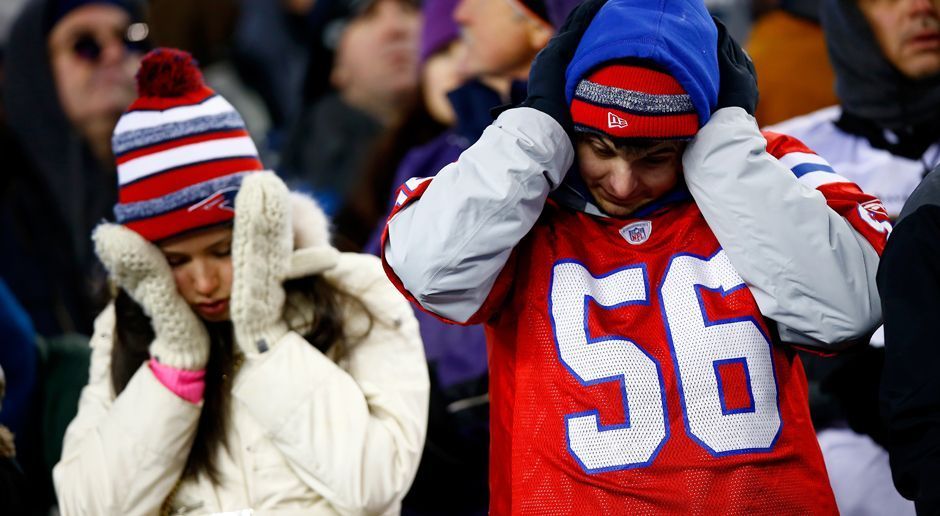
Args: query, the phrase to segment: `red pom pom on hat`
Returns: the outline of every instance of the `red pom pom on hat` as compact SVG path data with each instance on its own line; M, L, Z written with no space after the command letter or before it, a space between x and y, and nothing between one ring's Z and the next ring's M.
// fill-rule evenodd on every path
M129 111L140 110L161 110L176 106L199 103L216 93L205 85L202 74L195 59L185 51L168 48L158 48L151 51L143 57L140 67L136 75L138 98L130 107Z
M203 78L197 64L190 54L181 50L165 48L158 48L150 52L143 57L138 73L136 75L138 96L177 97L194 92L204 87Z
M162 48L145 55L137 75L139 96L119 120L112 135L112 148L117 166L118 202L114 207L115 220L154 242L230 221L234 218L234 200L244 174L264 170L256 148L238 111L223 97L206 86L196 63L187 52Z

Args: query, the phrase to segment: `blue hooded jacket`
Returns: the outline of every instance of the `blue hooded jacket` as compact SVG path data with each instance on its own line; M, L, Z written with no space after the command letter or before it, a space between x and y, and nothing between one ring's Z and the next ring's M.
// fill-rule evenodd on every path
M699 118L699 128L707 122L717 103L719 76L717 57L717 30L702 0L610 0L597 14L583 36L566 73L566 99L570 106L578 82L600 65L610 61L630 58L651 60L675 78L690 96Z

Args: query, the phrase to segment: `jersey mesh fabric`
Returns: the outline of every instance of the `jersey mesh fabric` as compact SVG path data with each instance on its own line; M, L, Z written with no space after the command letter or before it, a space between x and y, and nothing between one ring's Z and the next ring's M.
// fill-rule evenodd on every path
M630 220L604 220L560 208L549 202L541 220L521 244L515 261L503 271L500 281L515 279L511 295L487 325L490 347L492 431L491 510L493 514L672 514L837 513L808 412L806 381L798 358L785 346L773 346L771 353L779 398L780 433L770 451L716 456L695 442L686 429L686 417L657 288L676 249L703 257L714 256L720 247L694 204L686 203L653 215L649 239L642 245L629 245L618 232ZM547 305L553 263L576 256L595 277L631 264L645 264L649 279L649 302L606 310L588 301L588 332L592 337L616 335L632 340L659 365L665 402L666 439L647 465L626 469L593 473L585 471L566 446L565 416L596 410L604 427L626 423L621 383L613 382L584 386L560 363ZM706 315L712 320L755 318L766 335L768 331L747 288L722 296L717 293L703 294ZM745 382L722 386L730 399L750 398ZM683 385L709 385L715 382L685 377ZM698 395L686 390L686 398Z
M489 352L491 411L491 514L837 514L836 506L809 415L805 374L793 348L776 342L744 282L730 288L707 288L702 284L737 275L695 204L688 200L667 205L642 219L606 219L568 210L549 200L537 224L513 251L484 304L468 323L485 323ZM766 132L767 151L789 168L801 183L822 193L829 207L844 218L880 255L890 228L882 203L836 173L825 161L792 137ZM560 341L583 336L582 350L615 343L614 349L631 349L631 353L600 364L610 369L641 371L644 381L612 377L585 383L573 372L589 361L563 354ZM567 425L573 416L596 415L601 433L580 435L578 451L573 450ZM420 198L431 181L414 179L400 189L395 214ZM556 317L569 317L551 301L584 295L584 303L565 307L584 319L582 327L557 325ZM640 291L632 301L601 305L594 289L602 281L614 292ZM679 348L708 356L709 346L720 347L728 358L702 361L706 367L689 367L689 360L677 358ZM583 268L592 280L552 283L560 263ZM590 467L587 462L614 463L613 455L631 456L642 443L653 443L644 458L614 467ZM620 276L630 268L642 271L645 288ZM601 434L619 429L632 432L631 438L613 442ZM386 262L388 276L410 300L415 301ZM735 415L752 418L749 429L733 424ZM710 341L701 337L718 328L728 330ZM636 223L646 231L638 240L629 230ZM705 261L713 266L696 271L694 264ZM701 422L712 435L701 437ZM643 407L631 414L627 407Z

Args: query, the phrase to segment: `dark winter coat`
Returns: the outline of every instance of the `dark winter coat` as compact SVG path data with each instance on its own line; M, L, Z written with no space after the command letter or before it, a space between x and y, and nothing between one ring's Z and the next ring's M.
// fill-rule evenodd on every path
M906 204L883 253L877 279L882 300L885 323L885 363L880 391L881 412L888 428L887 443L894 482L902 496L915 501L918 514L940 514L940 377L935 372L940 359L935 318L940 311L940 168L935 168L913 193Z
M29 2L13 26L5 57L4 108L7 114L6 127L0 129L0 151L4 157L4 171L0 184L0 274L28 313L40 335L53 336L68 332L91 333L93 317L101 306L93 306L92 297L103 284L103 276L98 271L89 236L92 228L103 218L109 217L116 198L116 184L114 172L101 166L68 121L60 106L47 56L47 47L41 26L44 1Z

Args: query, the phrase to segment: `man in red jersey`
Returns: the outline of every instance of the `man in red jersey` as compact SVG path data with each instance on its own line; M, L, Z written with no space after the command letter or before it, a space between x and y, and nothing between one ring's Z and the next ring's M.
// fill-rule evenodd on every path
M700 0L590 0L577 9L533 65L526 102L503 113L478 141L432 180L412 179L403 186L383 240L385 268L400 290L426 310L454 323L485 323L489 342L491 414L491 512L495 514L675 514L836 513L836 507L808 413L805 377L792 344L835 350L869 334L881 317L874 275L889 227L881 203L836 174L823 160L793 138L759 131L752 115L757 99L753 68L741 49L712 21Z

